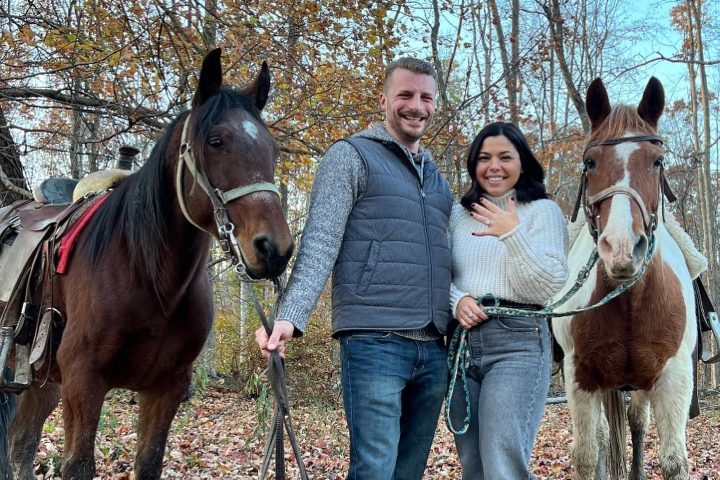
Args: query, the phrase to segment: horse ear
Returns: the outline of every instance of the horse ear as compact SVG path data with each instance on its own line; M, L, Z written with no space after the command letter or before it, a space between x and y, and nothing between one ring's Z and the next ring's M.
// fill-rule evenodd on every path
M216 48L208 53L204 58L200 74L199 83L192 102L192 107L194 108L201 105L211 97L217 94L220 90L223 78L220 58L221 56L221 48Z
M248 96L259 110L263 109L268 99L270 89L271 79L269 68L266 62L263 62L260 72L254 80L243 88L242 92Z
M658 121L664 109L665 100L664 93L664 89L660 81L656 77L651 77L645 89L641 100L638 106L637 111L640 117L647 122L654 128L657 127Z
M608 95L605 86L600 78L596 78L589 86L587 92L585 106L588 117L591 123L591 128L594 129L598 127L605 119L609 114L611 110Z

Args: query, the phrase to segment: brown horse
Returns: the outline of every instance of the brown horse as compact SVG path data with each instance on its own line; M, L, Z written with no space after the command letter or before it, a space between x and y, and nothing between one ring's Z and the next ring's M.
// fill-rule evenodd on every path
M659 81L652 77L637 108L624 105L611 107L604 84L598 79L589 86L586 103L592 129L585 152L582 195L587 225L571 248L568 263L576 275L586 263L594 247L601 259L591 270L585 284L560 311L570 311L597 303L624 281L639 278L635 284L615 299L591 311L553 320L553 330L564 351L565 387L573 422L573 461L577 479L604 478L604 465L598 453L607 449L609 454L608 473L612 478L624 478L626 474L625 458L626 438L623 390L632 392L627 412L633 447L630 478L643 480L643 447L652 405L660 442L659 461L664 479L688 479L688 462L685 435L693 385L692 354L696 339L695 303L689 271L678 245L663 224L663 145L655 130L664 107L664 91ZM571 284L577 276L571 271ZM601 415L604 406L608 420Z
M294 247L274 182L274 167L279 149L260 116L269 94L270 76L266 64L254 81L240 91L223 87L219 48L205 57L190 111L181 115L169 126L142 169L127 178L108 196L79 238L67 273L53 277L53 307L63 315L64 332L49 370L37 372L32 386L21 394L9 431L10 461L16 479L34 479L33 460L40 439L42 424L62 398L65 434L63 478L94 478L94 442L104 396L112 388L125 388L138 392L139 414L137 456L134 469L136 478L160 478L168 431L180 402L188 396L193 364L207 339L213 317L211 287L206 266L212 235L221 239L244 273L253 278L270 278L282 274Z

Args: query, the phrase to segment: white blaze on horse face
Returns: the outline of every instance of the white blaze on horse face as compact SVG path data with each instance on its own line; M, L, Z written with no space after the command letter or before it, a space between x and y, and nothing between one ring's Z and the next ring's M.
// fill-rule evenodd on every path
M259 132L259 131L256 125L250 121L246 120L241 123L245 132L248 136L254 140L257 140Z
M631 199L626 195L615 195L610 199L611 205L607 222L598 240L598 250L610 273L616 270L623 273L634 273L627 270L635 270L633 254L638 237L633 230L633 221L631 205ZM623 178L615 185L630 187L630 173L628 169L629 160L634 151L641 147L635 142L620 143L614 147L616 154L616 161L621 164L623 171Z
M261 202L266 206L263 208L271 208L277 201L278 196L275 192L265 191L259 191L251 194L256 202ZM260 142L260 131L257 125L253 120L247 119L242 122L241 125L244 132L253 142ZM252 180L259 183L265 181L259 173L257 177L258 178L250 177Z

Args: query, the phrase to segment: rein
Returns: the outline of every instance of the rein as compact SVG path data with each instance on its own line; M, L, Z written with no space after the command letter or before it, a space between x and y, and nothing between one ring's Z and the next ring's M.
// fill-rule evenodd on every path
M596 244L600 234L599 226L596 222L595 205L617 194L626 195L636 203L641 212L646 233L649 239L648 249L639 270L633 278L622 282L595 304L564 312L555 312L555 309L563 305L582 287L600 256L595 246L585 266L579 271L574 285L557 301L539 310L530 310L499 306L499 299L491 294L484 295L475 301L489 316L543 317L548 320L554 317L570 316L589 311L607 304L615 298L628 290L642 278L654 254L656 238L654 234L657 224L657 211L649 215L643 200L635 190L629 187L613 185L591 196L587 196L587 166L584 166L581 176L579 190L571 222L576 220L579 209L582 204L590 232ZM467 329L460 326L455 331L448 347L448 366L451 376L450 384L445 399L445 419L448 429L454 434L464 434L469 427L471 414L470 395L467 385L467 369L470 364L470 354L467 344ZM462 382L466 409L462 427L457 430L452 422L451 413L452 400L458 376ZM663 143L662 139L654 135L611 138L588 143L583 153L583 159L589 148L601 145L615 145L627 142L635 142L650 141ZM673 203L675 199L664 174L664 166L661 166L659 185L662 203L661 207L664 216L664 198Z
M285 369L284 362L277 351L272 351L268 363L268 376L275 398L275 408L272 421L272 427L268 435L259 476L260 480L265 479L273 453L275 450L275 480L285 480L284 433L286 429L299 470L301 480L308 480L308 477L292 423L285 378ZM281 278L274 278L273 282L276 293L276 300L268 319L252 287L250 290L253 303L263 326L269 337L273 329L277 307L284 293L284 286Z
M634 286L644 275L646 269L652 259L655 247L655 236L652 235L646 255L636 275L631 279L623 281L615 288L594 304L565 312L556 312L555 309L563 305L579 290L589 277L590 271L600 257L595 247L586 265L579 271L574 285L557 301L539 310L529 310L517 308L499 306L499 299L491 294L485 294L476 301L477 305L482 307L484 312L490 316L507 317L523 317L527 318L540 317L549 318L570 316L589 311L605 305ZM459 326L455 331L448 347L448 368L451 374L450 384L446 397L445 421L448 428L453 434L464 434L469 427L470 415L470 397L467 385L466 371L470 363L470 354L467 345L467 329ZM450 415L450 406L458 375L462 382L464 392L466 408L466 415L463 421L463 425L459 430L454 427Z
M220 245L227 258L231 259L234 269L243 281L255 281L249 274L238 243L234 234L235 226L229 218L226 206L233 201L250 194L263 191L269 191L279 195L279 190L275 184L267 182L255 183L234 188L228 191L223 191L213 186L204 171L198 169L192 152L193 146L186 140L191 116L190 112L184 122L182 132L178 164L176 170L176 193L180 208L185 218L198 229L212 235L212 233L195 222L188 211L183 188L183 176L185 168L208 196L213 206L214 217Z

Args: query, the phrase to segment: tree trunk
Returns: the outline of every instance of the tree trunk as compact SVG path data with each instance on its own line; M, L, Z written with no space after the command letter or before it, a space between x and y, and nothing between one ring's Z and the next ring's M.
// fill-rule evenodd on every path
M710 121L711 112L709 107L707 79L704 62L704 48L702 36L702 29L701 0L688 0L688 25L691 30L693 50L693 59L697 60L700 84L699 97L703 117L702 136L702 144L700 144L700 134L697 122L697 97L694 103L695 116L693 125L695 130L697 152L699 156L698 175L700 187L700 199L703 222L703 245L705 253L709 261L707 276L708 293L715 301L718 297L718 267L715 253L717 245L716 238L716 220L715 207L712 196L710 161L711 140ZM708 366L709 371L706 377L709 381L705 388L716 388L718 383L717 370L714 366ZM696 86L694 77L692 87ZM694 71L692 65L690 69Z
M303 22L295 8L295 4L291 4L288 14L286 62L285 60L287 79L291 89L297 87L295 78L296 74L296 66L300 60L298 53L298 43L302 35ZM289 194L287 181L280 181L280 193L283 210L287 219L289 207L288 202Z
M209 378L217 378L217 362L216 335L215 321L211 326L209 334L198 361L202 367L204 374ZM217 4L216 0L205 0L202 36L206 52L210 50L216 45L217 29Z
M488 0L487 2L495 27L503 68L503 73L508 99L510 115L513 122L518 123L519 117L519 109L517 101L517 71L518 65L514 63L518 54L515 44L512 48L512 58L508 53L505 37L496 1L494 0ZM516 23L518 20L515 16L519 11L518 0L512 0L513 17L511 20L511 31L514 35L517 28ZM518 38L511 38L511 42L517 43Z
M479 42L481 46L483 55L482 62L478 55L479 48L473 48L473 53L477 67L477 75L481 82L481 115L483 120L483 124L487 124L491 122L490 108L492 73L492 66L493 38L488 29L488 16L485 11L484 3L478 3L472 8L474 23L473 31L479 38ZM478 41L473 42L477 45Z
M520 54L519 43L520 39L519 22L519 17L520 11L519 0L512 0L511 9L511 67L508 80L511 86L513 93L511 101L511 118L514 123L519 123L520 119L521 90L520 71Z
M218 28L217 13L217 0L205 0L203 30L202 35L206 50L208 51L214 48L217 43L217 32Z
M438 36L441 22L439 9L438 0L433 0L433 24L431 30L431 44L432 56L435 69L438 76L438 90L440 98L440 104L442 108L447 108L449 103L447 92L447 87L445 81L445 75L441 59L440 60L438 45Z
M550 5L544 4L540 5L544 11L549 24L553 48L556 58L557 66L560 70L569 96L579 116L585 134L589 133L590 127L589 120L585 111L585 105L582 96L574 83L571 72L565 54L563 26L564 21L560 9L560 4L559 0L550 0Z
M80 107L75 103L72 109L72 133L70 149L70 172L71 178L77 179L81 178L82 172L82 161L81 157L82 143L82 113ZM81 82L79 74L76 71L74 82L73 95L81 91Z
M18 149L12 137L3 109L0 106L0 206L6 206L18 200L32 197L31 193L29 192L22 165L20 161Z

